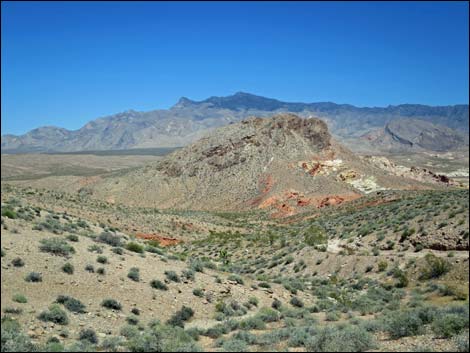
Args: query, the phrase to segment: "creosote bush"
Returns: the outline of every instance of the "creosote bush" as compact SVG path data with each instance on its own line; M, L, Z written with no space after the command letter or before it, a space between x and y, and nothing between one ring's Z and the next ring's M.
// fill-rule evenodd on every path
M44 311L37 317L42 321L52 322L54 323L62 325L67 325L69 322L66 312L61 309L58 305L54 304L49 307L49 310L45 311Z
M122 305L117 301L109 298L102 301L101 306L105 307L106 308L116 310L120 310L122 309Z

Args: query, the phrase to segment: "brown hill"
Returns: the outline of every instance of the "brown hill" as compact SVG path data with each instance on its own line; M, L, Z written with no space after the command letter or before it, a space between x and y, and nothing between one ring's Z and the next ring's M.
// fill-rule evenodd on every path
M321 207L338 204L376 190L395 189L418 189L435 187L439 183L433 179L425 180L414 180L402 175L397 175L367 160L360 158L333 140L325 123L317 118L304 119L292 114L282 114L269 118L253 118L215 130L213 134L169 155L159 162L122 175L103 179L91 187L94 196L112 202L149 207L205 210L241 210L249 208L270 208L280 215L289 215L306 206Z

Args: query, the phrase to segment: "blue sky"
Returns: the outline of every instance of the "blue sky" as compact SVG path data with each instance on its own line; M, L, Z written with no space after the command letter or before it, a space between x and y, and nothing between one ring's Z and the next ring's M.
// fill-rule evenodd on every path
M2 133L22 133L41 125L54 125L72 129L78 129L89 120L129 109L148 110L170 107L182 96L197 100L243 91L288 101L349 103L360 106L385 106L390 104L413 103L440 105L468 103L469 85L469 23L467 2L382 3L262 2L203 2L199 3L129 2L7 2L2 2L1 94Z

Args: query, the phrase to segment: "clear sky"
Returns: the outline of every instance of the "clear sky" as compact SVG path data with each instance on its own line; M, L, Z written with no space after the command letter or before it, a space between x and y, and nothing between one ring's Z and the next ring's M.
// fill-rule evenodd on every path
M41 125L54 125L76 130L92 119L130 109L143 111L170 107L182 96L197 100L243 91L287 101L348 103L360 106L385 106L390 104L413 103L440 105L468 103L469 87L469 8L467 2L376 3L344 2L329 3L315 2L189 2L13 2L3 1L1 5L1 93L2 133L22 133Z

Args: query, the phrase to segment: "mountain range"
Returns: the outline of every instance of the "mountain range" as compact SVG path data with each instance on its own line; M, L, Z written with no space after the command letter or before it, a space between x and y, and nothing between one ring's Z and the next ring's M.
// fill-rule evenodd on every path
M251 116L269 116L286 112L294 113L301 117L316 117L325 121L333 135L346 141L348 146L352 148L356 139L363 141L375 141L374 148L388 149L390 144L380 145L381 138L373 138L382 134L399 144L399 149L413 146L438 151L447 150L468 145L469 117L469 105L433 106L411 104L383 107L357 107L352 105L327 102L311 103L290 103L242 92L224 97L213 97L200 101L193 101L183 96L171 109L142 112L130 110L91 121L78 130L68 130L63 128L50 126L40 127L20 136L10 135L2 135L1 142L2 153L49 152L62 152L100 150L118 150L139 148L172 147L184 146L206 135L215 128L237 122ZM439 138L419 138L422 131L431 132L433 137L436 133ZM409 144L410 138L415 142Z

